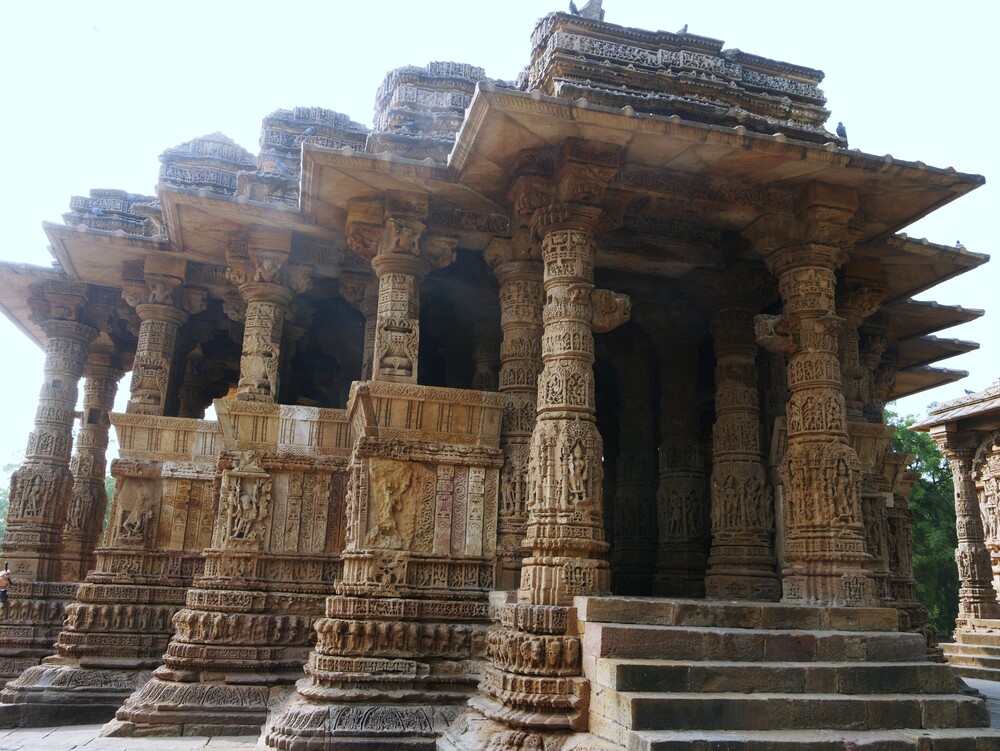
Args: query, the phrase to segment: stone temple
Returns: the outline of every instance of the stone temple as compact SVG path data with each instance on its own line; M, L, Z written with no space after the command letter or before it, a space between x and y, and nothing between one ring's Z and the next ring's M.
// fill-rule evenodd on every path
M986 256L901 235L908 224L984 183L982 177L864 153L829 131L820 71L747 53L697 34L641 31L606 23L597 0L575 14L551 13L535 26L529 63L516 82L493 81L475 66L440 62L390 71L377 94L373 130L325 108L280 109L264 118L256 157L218 132L165 150L155 197L101 189L73 199L62 224L46 224L55 266L0 265L0 302L8 315L47 352L35 425L14 478L3 552L15 577L0 619L1 720L7 725L105 721L110 735L260 734L260 747L285 751L397 749L1000 749L982 698L954 678L915 598L907 496L915 480L882 418L885 402L964 376L931 364L977 345L931 335L981 313L912 299L941 280L977 268ZM981 619L998 618L982 529L968 525L969 588ZM109 427L120 442L113 499L103 492ZM128 411L111 413L118 381L130 370Z

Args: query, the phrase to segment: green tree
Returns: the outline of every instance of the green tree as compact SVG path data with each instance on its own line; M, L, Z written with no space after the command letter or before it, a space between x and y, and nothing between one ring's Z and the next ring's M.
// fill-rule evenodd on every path
M913 416L903 417L887 412L887 422L896 428L893 446L897 452L912 453L915 457L908 469L920 473L909 498L913 519L911 531L913 546L913 565L917 597L928 611L931 625L937 632L949 634L953 631L958 611L959 580L954 556L957 545L952 474L949 465L929 435L910 429L916 420Z

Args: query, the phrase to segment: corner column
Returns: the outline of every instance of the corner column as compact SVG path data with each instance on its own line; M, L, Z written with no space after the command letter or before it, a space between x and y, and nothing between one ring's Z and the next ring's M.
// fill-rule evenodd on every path
M14 582L59 581L61 576L59 556L62 530L73 487L73 479L69 465L73 441L72 432L78 389L90 343L97 335L97 330L87 324L72 320L51 319L41 323L47 336L43 381L33 429L28 440L24 461L12 475L10 501L3 547L5 558L9 560Z
M836 270L848 259L846 249L853 241L849 224L857 208L857 195L831 186L811 184L800 197L800 209L794 217L763 216L746 232L778 281L784 311L780 316L756 316L758 344L787 356L788 399L787 408L788 447L780 467L785 525L783 584L783 602L822 605L869 606L875 602L861 512L861 465L857 454L848 441L837 332L842 320L835 315Z

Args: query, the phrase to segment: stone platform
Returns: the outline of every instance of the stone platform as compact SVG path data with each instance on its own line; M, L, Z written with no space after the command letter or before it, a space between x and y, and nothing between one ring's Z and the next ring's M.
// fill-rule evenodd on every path
M896 751L924 749L1000 749L1000 733L988 729L991 717L983 697L957 679L949 666L929 661L922 635L897 631L897 613L894 609L817 607L612 597L576 599L583 639L584 671L591 682L590 731L631 751L738 749L823 749L875 748Z

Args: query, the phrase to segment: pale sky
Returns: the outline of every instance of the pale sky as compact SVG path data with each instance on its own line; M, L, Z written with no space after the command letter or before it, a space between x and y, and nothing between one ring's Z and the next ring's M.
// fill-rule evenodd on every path
M278 108L325 106L370 126L376 89L390 68L445 59L482 66L489 77L513 79L528 60L530 35L536 19L569 3L521 0L483 2L382 0L378 2L197 2L141 3L131 2L7 2L0 10L0 68L3 72L0 147L6 167L0 183L0 260L50 264L41 221L59 221L73 195L85 196L91 188L118 188L137 193L153 193L162 150L218 130L256 154L261 118ZM994 253L989 227L999 211L1000 153L995 136L1000 119L994 58L1000 4L986 0L781 3L722 0L684 4L653 0L605 0L606 20L621 25L674 31L688 23L689 32L722 40L731 48L824 70L831 131L839 119L846 124L852 149L986 175L990 183L907 229L908 235L984 253ZM938 335L979 341L982 349L940 364L971 372L966 380L902 401L900 411L922 415L927 404L984 388L1000 376L1000 259L932 290L922 298L987 310L985 318ZM1 316L0 466L23 454L41 382L42 352Z

